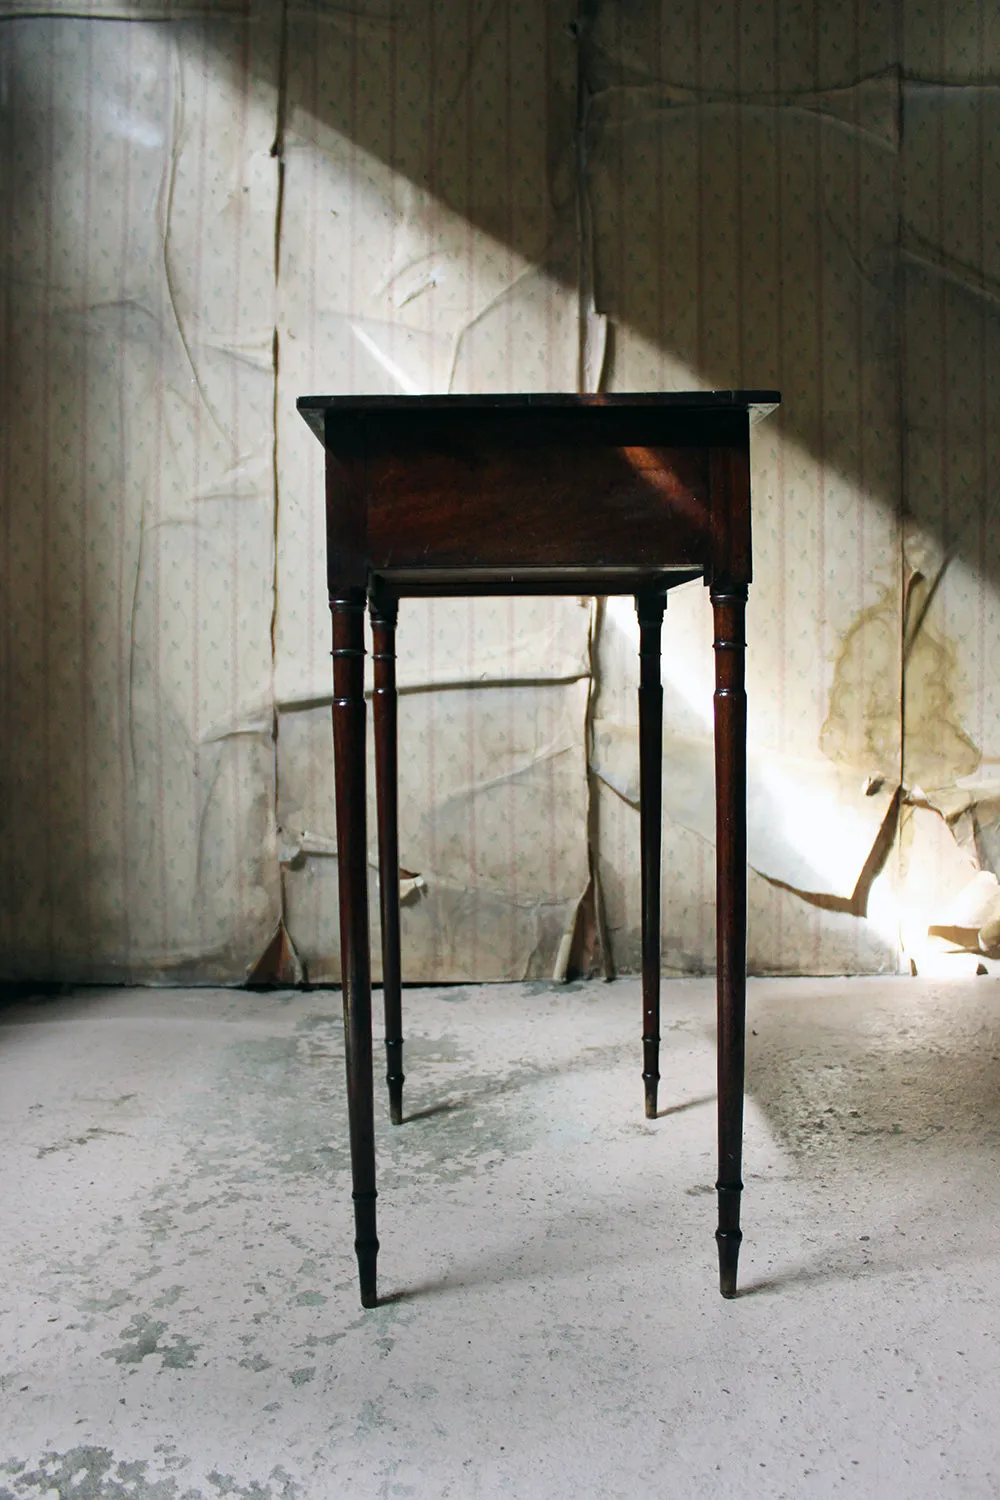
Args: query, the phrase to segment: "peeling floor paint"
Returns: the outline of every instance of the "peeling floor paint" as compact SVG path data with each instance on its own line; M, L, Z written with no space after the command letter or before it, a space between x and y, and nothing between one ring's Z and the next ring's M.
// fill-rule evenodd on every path
M81 1446L64 1452L45 1452L34 1465L15 1463L0 1468L0 1477L10 1482L0 1489L1 1500L16 1500L35 1495L73 1496L75 1500L199 1500L225 1496L232 1500L297 1500L303 1492L277 1467L265 1483L252 1482L249 1486L238 1485L230 1476L215 1472L207 1476L207 1490L193 1490L172 1474L153 1479L150 1472L170 1462L167 1453L154 1465L145 1461L131 1462L118 1460L105 1448ZM176 1464L182 1469L187 1465L181 1458Z
M1000 988L989 978L951 984L906 980L759 981L751 985L743 1296L725 1305L715 1291L713 984L675 981L664 988L661 1119L641 1115L639 984L529 985L407 991L406 1125L392 1130L377 1090L382 1306L362 1313L355 1286L338 993L83 991L0 1010L0 1240L0 1500L325 1500L329 1496L687 1496L994 1495L1000 1481L993 1417L999 1398L995 1186L1000 1157Z

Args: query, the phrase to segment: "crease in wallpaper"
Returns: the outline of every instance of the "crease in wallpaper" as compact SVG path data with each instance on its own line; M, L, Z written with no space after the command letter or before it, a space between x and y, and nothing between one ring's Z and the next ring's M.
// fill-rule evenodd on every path
M597 311L594 266L594 232L587 150L594 96L589 83L587 63L589 32L600 0L581 0L572 29L577 59L574 144L575 196L577 241L578 323L577 392L594 394L600 391L607 352L608 318Z
M185 129L185 103L183 75L177 50L171 47L171 71L170 104L168 113L169 133L166 145L166 171L163 181L158 214L163 263L164 283L176 333L180 342L197 396L220 436L225 439L225 431L204 390L183 324L171 264L172 217L179 148Z
M787 352L772 365L755 363L750 383L782 386L786 406L761 437L769 465L755 481L755 521L767 537L768 503L774 501L775 461L808 489L807 462L818 463L820 495L828 513L835 493L838 519L850 514L841 498L850 471L841 465L860 461L844 437L855 392L834 389L835 360L850 371L852 350L830 337L833 313L849 327L854 319L844 289L856 285L859 327L869 321L865 298L874 309L911 266L992 308L996 286L985 268L967 264L954 252L960 233L942 241L943 207L923 241L911 225L902 173L923 187L911 134L904 140L903 117L912 97L901 62L883 55L882 65L829 88L760 88L760 79L777 66L778 28L773 55L737 25L735 47L720 12L700 12L694 23L694 58L683 50L692 43L690 12L677 28L682 44L677 55L698 86L676 86L662 77L670 26L654 8L628 15L608 9L592 61L589 121L595 145L589 157L603 175L599 196L618 203L617 223L610 232L601 227L598 307L609 314L616 350L608 388L625 390L674 378L676 389L704 380L706 321L700 302L706 280L742 323L741 294L763 270L751 247L768 243L771 202L814 198L817 227L800 225L804 240L816 239L811 300L803 297L797 323L785 320L785 349L790 332L810 353ZM764 910L779 933L784 919L787 943L799 940L803 963L829 963L831 971L897 962L899 952L913 968L957 957L926 941L942 932L938 916L956 890L988 891L996 876L981 865L991 840L974 835L974 808L992 806L993 783L980 767L980 752L963 726L971 707L964 643L941 632L938 585L911 581L905 590L891 577L893 557L902 573L909 538L890 525L882 542L889 569L875 604L863 599L855 617L828 626L828 677L817 705L825 716L815 745L798 758L778 749L772 736L754 744L753 713L771 683L752 681L748 828L751 878L751 934ZM679 911L684 899L667 866L684 848L699 861L714 842L710 723L692 724L686 695L671 691L669 663L665 663L665 736L664 741L665 883ZM633 710L604 689L622 665L612 636L606 668L599 670L599 704L594 718L592 771L601 794L602 826L598 835L608 886L619 884L621 831L634 828L615 808L637 811L638 777ZM889 329L894 314L900 321L900 343L890 344L884 413L865 391L868 421L876 427L898 421L906 476L914 474L913 362L930 326L938 343L948 344L941 313L921 327L922 339L901 336L905 309L887 305L878 321ZM681 334L676 361L645 345L638 334L642 322L626 301L632 288L655 275L655 259L647 265L636 245L656 244L658 233L690 271L661 302L659 318L675 316ZM738 244L751 251L750 264L731 304L731 282L701 217L706 200L736 262L742 258L726 213L753 210ZM760 898L760 881L809 907L833 914L841 925L829 927L829 960L792 911ZM922 423L920 442L929 444L938 425L944 465L950 444L982 442L964 407ZM663 192L668 184L673 202L685 191L698 197L697 225L684 212L664 230L643 204ZM637 958L637 902L617 894L612 943ZM715 348L728 349L707 384L742 385L745 351L713 330ZM968 550L968 502L949 504L946 496L926 498L943 536L964 528L963 550ZM913 772L943 783L931 799L955 805L955 833L940 816L936 834L926 791ZM920 140L925 169L928 147L950 164L955 130L938 124L938 139ZM817 178L804 186L767 176L773 152L775 174L811 164ZM820 548L828 546L827 599L834 595L836 533L823 537L820 519ZM926 191L920 206L926 222L936 193L947 194L950 184L942 178ZM693 181L684 162L686 152L708 166L708 180ZM693 329L672 312L673 304L700 308ZM908 494L905 476L897 510L901 517L922 500ZM622 163L642 162L641 180L621 182ZM979 574L980 635L991 597ZM751 60L746 76L754 85L740 87L740 40ZM980 536L992 535L986 497L981 498ZM817 399L824 417L803 421L798 412ZM848 931L857 922L868 923L875 946ZM941 685L962 682L964 691L945 701ZM683 603L682 633L696 623L687 601ZM833 434L843 456L838 464L823 435ZM906 349L911 363L893 375L891 365ZM748 629L762 600L751 588ZM790 665L778 657L771 670L782 681ZM862 152L873 177L862 190ZM806 378L804 400L788 367ZM968 570L953 594L969 596ZM879 354L877 337L868 344L876 370ZM848 558L841 564L844 585L851 586ZM759 327L746 337L766 349ZM812 347L799 331L817 327ZM979 777L978 794L965 785L972 775ZM863 488L866 458L862 440L860 463ZM711 53L702 38L713 24ZM718 86L728 69L735 86ZM871 210L879 202L886 206L880 220ZM665 930L665 955L669 965L670 935ZM992 932L989 911L980 930ZM979 137L989 139L991 115ZM697 864L703 897L708 884ZM984 110L983 98L965 102ZM958 197L967 218L969 200ZM879 197L876 172L885 180Z
M281 338L283 402L337 373L338 388L371 391L567 389L575 384L574 278L561 273L572 257L564 217L546 205L544 135L527 127L504 74L512 43L508 7L472 3L446 37L423 7L398 7L376 37L362 25L291 9L295 71L285 147L287 230L282 236ZM404 970L414 981L550 974L558 968L587 880L583 719L590 606L573 599L402 602L397 672L400 692L400 855L409 875L403 912ZM337 865L326 852L337 847L327 789L332 782L322 578L311 566L304 599L300 549L313 524L319 453L282 419L282 526L278 589L279 823L289 859L283 868L286 926L314 981L337 977ZM374 806L369 803L373 930L378 910ZM529 50L518 81L531 105L536 50ZM319 101L338 91L343 119L331 120ZM343 79L369 69L365 92L344 89ZM404 71L412 86L405 101L392 81ZM498 129L509 129L517 141L498 153ZM455 64L447 69L432 60L435 45ZM474 174L471 165L485 151L493 164ZM510 236L515 217L523 222L523 241Z
M754 91L672 87L666 83L608 82L602 59L589 59L594 78L586 122L594 142L604 208L618 196L618 245L602 232L598 306L609 315L617 302L616 267L637 260L632 277L654 279L656 236L662 233L661 250L674 243L682 260L692 253L684 229L629 224L634 189L621 183L620 161L631 156L643 162L646 201L657 196L657 152L661 182L692 142L701 160L703 131L742 131L755 121L761 130L796 130L796 121L812 118L846 142L856 142L892 161L898 150L898 72L892 67L839 89ZM892 850L899 804L897 783L873 783L851 767L751 738L749 748L748 835L750 868L771 891L782 891L804 906L833 913L845 924L867 916L871 891ZM671 650L690 651L702 670L696 695L704 695L712 679L710 661L693 636L703 636L703 600L683 590L672 596L665 622L663 798L664 822L664 888L691 933L691 949L680 955L680 969L712 967L711 935L689 909L708 900L712 882L707 870L715 840L714 765L710 693L695 707L688 683L671 681ZM623 623L623 609L603 616L603 639L598 643L590 769L599 794L596 842L605 883L614 891L610 947L633 967L638 961L638 904L621 887L623 833L637 843L638 777L635 707L610 685L623 679L635 695L634 623ZM705 360L665 373L663 355L649 352L652 380L631 350L640 342L629 333L627 312L608 317L616 346L611 389L744 385L743 372L728 368L706 381ZM677 287L674 298L681 305L700 305L699 271ZM693 897L675 873L678 862L698 878ZM750 378L752 384L785 384L757 367ZM672 968L674 937L664 930L664 962ZM650 249L649 268L635 251L636 233ZM660 142L665 127L673 133L666 167ZM699 198L713 187L685 183ZM765 687L759 681L751 686L751 704ZM882 954L893 955L891 936L882 942ZM629 223L627 251L619 226ZM670 647L676 621L681 645ZM845 234L855 270L862 269ZM843 938L836 963L851 943ZM628 378L617 366L631 364Z
M853 891L846 897L824 892L806 890L787 883L762 871L758 871L775 889L783 889L808 905L860 919L867 918L874 882L883 872L896 844L903 788L898 787L890 799L883 821L859 874Z
M445 387L449 393L455 391L457 374L463 356L465 343L472 334L486 323L490 315L507 304L520 288L528 286L538 275L538 265L527 265L516 273L513 280L497 291L465 322L459 325L453 340L453 351ZM599 389L601 364L603 360L603 342L606 320L598 319L595 313L587 326L597 326L601 330L599 352L587 350L581 354L586 376L592 383L582 389ZM420 394L418 385L378 354L383 366L397 379L403 390L411 394ZM435 283L432 278L395 305L401 308ZM550 241L542 255L546 261L558 248L558 241Z
M7 20L66 20L152 22L196 20L208 18L241 18L246 16L251 7L249 0L214 0L209 4L178 0L176 4L161 0L133 0L127 4L116 4L111 0L97 0L92 4L81 5L75 0L50 0L42 6L34 0L0 0L0 22Z
M509 677L484 675L466 679L459 677L442 681L437 680L397 685L397 699L403 699L426 693L464 692L504 688L510 685ZM318 709L330 709L334 700L331 693L275 700L278 711L283 714L305 713ZM568 675L537 676L524 675L516 677L517 685L523 688L540 688L572 684L589 677L590 673L575 673ZM373 689L369 684L365 690L366 703L373 698Z
M904 263L985 303L991 311L1000 312L1000 279L990 276L934 245L908 226L904 225L901 233L900 254Z
M911 84L895 63L830 88L731 89L612 78L594 31L621 19L597 0L562 7L574 28L558 84L569 102L550 178L520 164L500 222L471 168L507 104L499 49L510 16L496 0L468 6L470 51L433 106L417 96L427 84L420 6L283 4L36 6L0 0L0 17L238 23L266 60L243 84L256 124L241 146L238 89L212 74L213 46L152 42L134 79L133 151L165 154L155 211L163 278L130 245L119 290L49 276L62 350L80 337L107 361L113 322L123 348L118 423L140 434L120 491L147 497L122 548L123 748L135 808L129 868L138 907L126 945L130 974L288 982L336 978L338 964L326 619L318 527L321 456L290 401L336 371L344 389L679 388L709 383L715 370L769 375L784 357L787 383L827 402L756 437L762 569L786 519L809 518L786 545L845 553L826 598L840 612L813 661L766 610L787 582L775 573L750 594L763 670L751 700L771 722L779 689L809 722L750 746L751 919L769 913L765 952L861 968L924 953L927 938L975 965L1000 951L1000 781L989 670L969 667L974 630L992 637L987 556L996 499L969 516L978 476L978 391L952 398L932 383L942 348L953 372L986 369L1000 292L987 221L980 264L949 225L948 180L925 187L937 143L915 145L910 108L990 109L997 89ZM400 634L400 703L407 720L403 889L412 979L566 974L567 966L631 967L638 857L633 643L621 613L599 601L561 601L550 615L443 603L411 611ZM665 963L686 971L709 963L714 802L703 596L671 597L665 636ZM778 244L812 233L800 202L821 222L808 270L821 294L817 341L775 356L764 321L743 323L740 292L752 301L762 277L750 228L712 222L713 200L738 202L765 239L774 184L753 163L802 129ZM860 404L872 429L898 420L909 455L908 525L851 519L889 492L861 442L860 475L844 463L852 376L835 388L841 345L821 342L857 309L872 357ZM359 60L386 99L385 57L404 29L413 94L384 119L364 88L353 101L354 140L343 130L344 79ZM893 414L878 383L894 331L883 269L895 257L910 298L903 411ZM641 217L658 190L672 204L669 268L693 266L658 325L635 289L655 287L659 226ZM189 274L202 240L230 256L237 226L266 269L234 300L241 264L205 289ZM885 174L916 150L891 237L882 223ZM209 104L223 145L219 180L198 161L196 129ZM693 162L705 172L702 219L683 222ZM748 254L744 282L725 282L734 233ZM875 184L857 217L853 154ZM739 330L739 349L712 329L710 307ZM71 810L80 793L65 771L56 806ZM116 909L99 937L112 952L124 919ZM98 889L112 858L103 847L86 877ZM786 340L816 309L784 310ZM811 599L812 575L800 570L786 584ZM817 960L821 919L839 943ZM113 785L93 826L118 816ZM70 964L81 963L77 928L66 929ZM637 184L619 170L630 154L642 162ZM421 167L415 140L426 139L435 162ZM698 668L689 682L674 671L688 656ZM199 597L204 633L191 630ZM167 822L185 835L168 847Z
M674 111L732 109L749 116L756 111L767 114L778 110L791 120L797 115L820 118L823 123L852 137L861 137L881 149L895 153L899 148L900 76L895 68L843 87L829 90L742 91L738 93L711 89L696 89L660 83L609 84L588 96L588 109L596 126L622 127L641 122L651 122L661 115Z

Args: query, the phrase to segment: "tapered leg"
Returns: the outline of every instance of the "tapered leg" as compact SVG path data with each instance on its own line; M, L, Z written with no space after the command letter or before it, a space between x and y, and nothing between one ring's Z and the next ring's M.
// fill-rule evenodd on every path
M717 1005L718 1027L718 1229L716 1235L719 1253L720 1289L724 1298L736 1296L738 1258L741 1241L740 1217L745 1045L747 871L746 866L746 698L744 678L746 585L712 588L716 682L714 703L715 723L717 859Z
M334 695L332 709L334 742L343 996L350 1141L357 1254L362 1305L367 1308L377 1305L376 1276L377 1251L371 1012L371 994L367 885L365 701L364 696L364 630L365 598L363 590L350 590L332 600Z
M661 948L660 881L662 801L662 739L661 630L666 600L664 592L641 593L635 598L640 629L640 668L639 701L641 880L642 915L643 1075L646 1119L657 1118L658 1067L660 1036L660 966Z
M403 1048L401 993L398 821L397 697L395 667L395 636L398 607L395 597L379 595L371 597L370 612L373 635L374 687L373 703L378 829L381 925L386 1062L391 1122L402 1124Z

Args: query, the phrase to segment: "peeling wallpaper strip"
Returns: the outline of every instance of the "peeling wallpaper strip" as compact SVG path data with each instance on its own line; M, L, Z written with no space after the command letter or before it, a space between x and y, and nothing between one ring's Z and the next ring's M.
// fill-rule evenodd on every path
M0 0L4 197L2 713L4 717L0 943L7 977L240 981L281 931L280 952L312 979L336 977L338 950L320 452L293 410L304 391L669 389L772 383L786 395L782 412L754 434L756 583L751 593L751 965L758 970L835 972L991 964L989 886L998 855L997 493L997 186L1000 33L986 4L763 6L556 4L425 3L33 6ZM612 963L638 963L639 877L634 785L635 643L630 603L571 600L404 603L400 629L405 971L410 979L523 977L559 968L593 869ZM710 737L711 652L703 590L673 593L665 627L664 965L681 973L711 968L714 952ZM987 902L973 924L959 898L967 885Z

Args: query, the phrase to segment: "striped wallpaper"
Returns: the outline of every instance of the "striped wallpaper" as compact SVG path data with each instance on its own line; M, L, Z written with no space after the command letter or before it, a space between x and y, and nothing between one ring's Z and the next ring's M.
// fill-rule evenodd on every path
M780 387L782 412L755 431L755 582L750 599L750 965L759 972L963 971L997 967L1000 851L998 440L1000 264L1000 20L987 3L799 2L418 0L48 3L0 0L2 533L0 938L3 977L210 982L273 974L335 980L339 965L320 450L293 409L300 393ZM635 624L627 599L403 603L400 628L404 970L410 980L550 977L573 961L606 969L638 966L639 908ZM674 973L710 970L714 953L709 618L702 587L672 593L665 626L664 967Z

